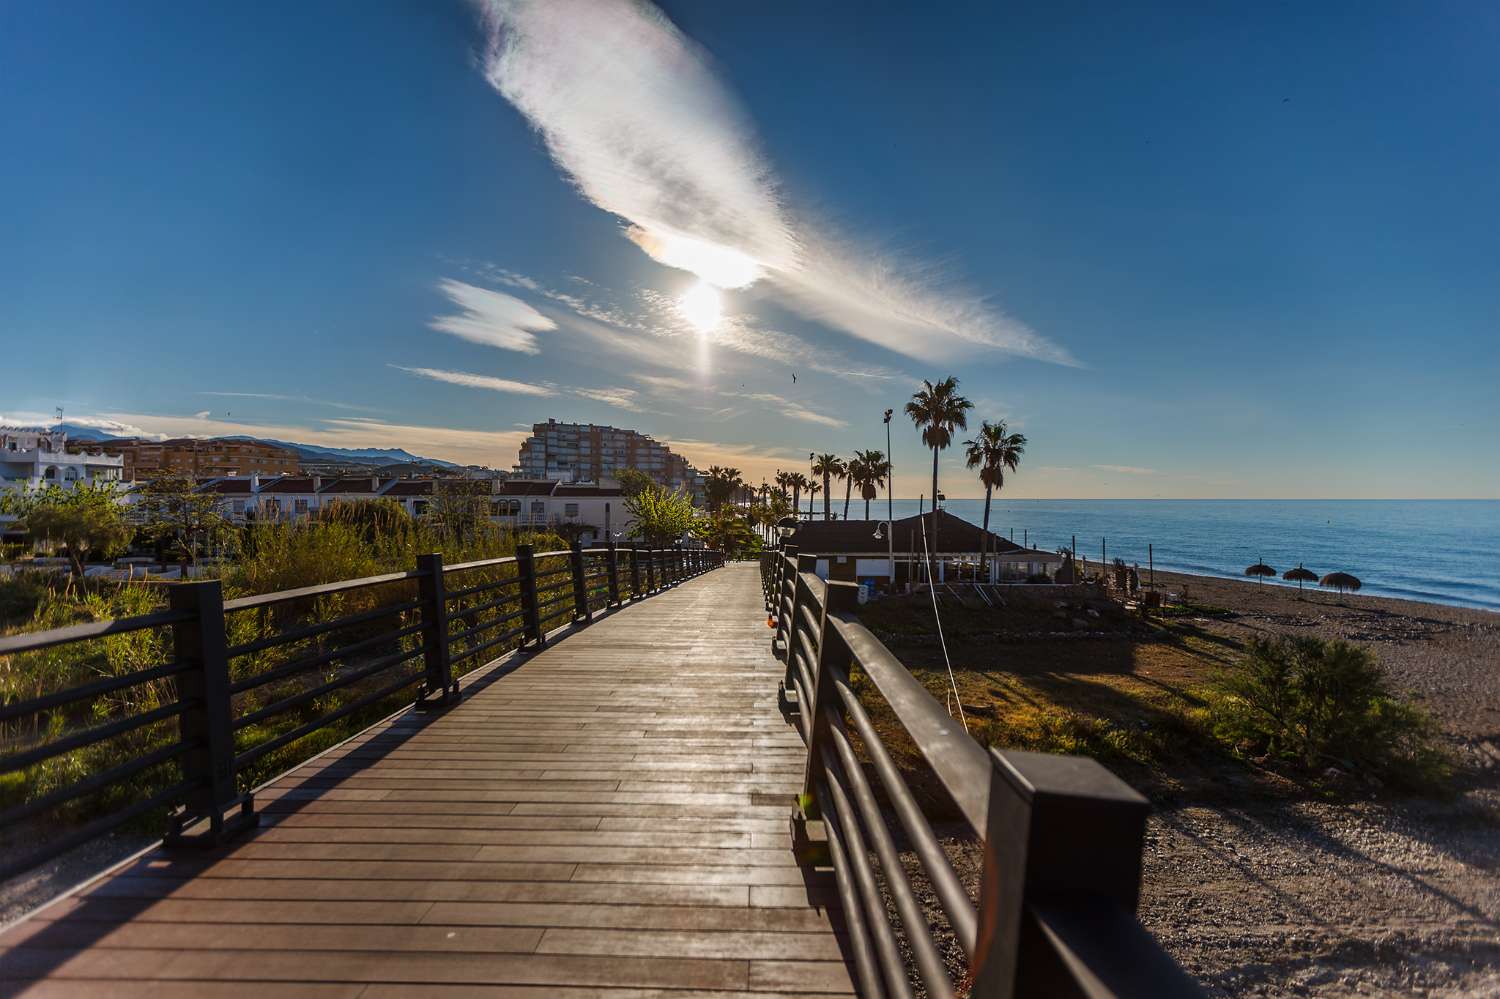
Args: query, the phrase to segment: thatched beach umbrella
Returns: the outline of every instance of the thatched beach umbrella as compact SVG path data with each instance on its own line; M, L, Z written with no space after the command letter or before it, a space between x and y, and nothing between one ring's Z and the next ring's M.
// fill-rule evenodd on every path
M1300 563L1297 567L1289 570L1283 574L1283 579L1290 581L1297 581L1299 585L1299 591L1301 591L1304 583L1309 581L1314 582L1318 582L1318 577L1316 573L1306 569Z
M1274 577L1278 574L1274 568L1262 562L1258 562L1246 568L1245 575L1259 577ZM1258 582L1262 581L1258 578Z
M1320 585L1326 587L1333 587L1341 593L1345 591L1358 591L1361 587L1361 581L1349 573L1341 572L1335 572L1326 575L1320 579Z

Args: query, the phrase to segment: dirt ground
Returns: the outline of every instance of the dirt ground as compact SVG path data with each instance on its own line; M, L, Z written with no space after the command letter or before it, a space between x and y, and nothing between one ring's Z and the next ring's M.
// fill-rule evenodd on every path
M1249 638L1276 633L1347 639L1372 649L1396 686L1431 709L1458 766L1453 792L1436 798L1399 794L1364 779L1326 785L1303 784L1207 753L1195 759L1190 742L1166 745L1183 756L1160 768L1114 758L1105 762L1153 799L1140 917L1170 953L1215 996L1398 995L1500 996L1500 614L1252 583L1157 573L1158 588L1186 595L1188 610L1171 616L1169 629L1154 629L1107 605L1026 594L999 611L970 613L950 601L943 613L957 687L974 723L1015 711L1025 697L1130 721L1145 730L1158 723L1154 705L1180 706L1214 669L1236 661ZM882 610L869 622L937 695L947 683L929 607ZM962 875L977 887L979 852L957 837L946 844Z

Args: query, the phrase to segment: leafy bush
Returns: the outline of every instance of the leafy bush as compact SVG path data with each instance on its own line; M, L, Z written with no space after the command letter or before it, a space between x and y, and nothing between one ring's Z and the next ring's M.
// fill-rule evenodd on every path
M1426 710L1401 698L1389 685L1370 651L1344 641L1312 638L1281 638L1251 642L1249 657L1239 667L1223 671L1214 679L1214 733L1244 755L1271 757L1306 771L1320 771L1331 766L1366 773L1407 787L1430 790L1450 775L1449 761L1436 744L1437 726Z

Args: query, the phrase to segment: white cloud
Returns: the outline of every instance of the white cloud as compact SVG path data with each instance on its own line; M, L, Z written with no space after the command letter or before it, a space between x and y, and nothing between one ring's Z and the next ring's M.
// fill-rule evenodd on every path
M428 324L430 328L484 345L531 354L540 353L534 332L554 330L556 323L514 296L474 286L452 279L444 279L439 284L440 290L462 311L458 314L434 317Z
M557 394L555 388L549 384L519 382L480 374L422 367L408 367L392 364L387 366L424 378L466 387L484 389L496 392L534 396L553 396Z
M639 393L635 390L621 387L587 388L573 388L574 395L633 412L646 412L639 401Z
M1158 474L1155 469L1145 467L1110 464L1096 464L1091 467L1120 474L1145 476Z
M243 398L260 400L298 402L338 409L356 411L370 411L372 407L352 404L304 395L292 395L275 393L229 391L197 391L197 395L214 397Z
M907 355L930 360L976 344L1066 363L1066 353L925 264L853 243L790 213L739 105L714 74L704 53L651 4L581 0L486 0L484 10L490 36L485 68L488 81L539 131L554 162L588 201L628 222L624 234L652 258L723 288L747 287L763 280L779 292L784 304L818 321Z

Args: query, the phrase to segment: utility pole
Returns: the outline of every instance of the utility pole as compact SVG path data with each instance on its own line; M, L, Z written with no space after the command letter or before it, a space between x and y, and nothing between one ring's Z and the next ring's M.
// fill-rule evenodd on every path
M889 583L893 593L895 585L894 545L893 536L894 531L893 512L893 460L891 452L891 436L890 425L893 414L893 409L887 409L884 413L884 421L887 438L887 450L885 456L887 467L886 471L888 508L887 531L889 567Z

